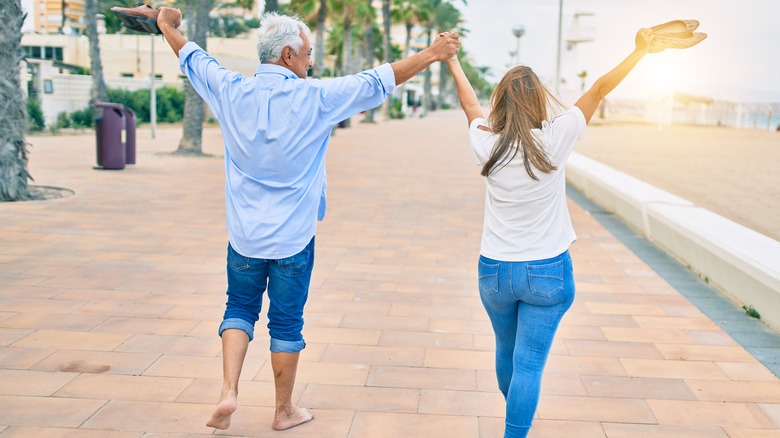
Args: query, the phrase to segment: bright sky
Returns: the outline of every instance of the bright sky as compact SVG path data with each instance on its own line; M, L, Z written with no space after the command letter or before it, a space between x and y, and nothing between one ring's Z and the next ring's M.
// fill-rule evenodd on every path
M667 50L661 54L649 54L612 94L615 98L643 98L653 93L676 91L716 98L756 102L780 102L780 0L655 0L651 2L637 2L625 0L563 0L563 37L565 41L575 13L588 12L595 15L580 17L580 24L593 27L594 41L578 45L575 56L564 50L562 54L562 76L579 90L579 81L574 72L587 71L587 86L620 62L633 48L634 35L639 28L648 27L675 19L695 19L701 22L698 30L707 33L709 37L693 48ZM525 32L520 41L520 63L531 66L540 76L552 83L555 77L558 22L558 0L468 0L468 6L460 5L468 32L464 40L464 47L477 65L490 67L498 80L512 61L509 52L515 50L517 42L511 30L516 24L523 24Z

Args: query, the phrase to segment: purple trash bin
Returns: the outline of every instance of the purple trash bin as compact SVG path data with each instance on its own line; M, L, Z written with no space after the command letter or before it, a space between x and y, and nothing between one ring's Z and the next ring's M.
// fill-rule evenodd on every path
M100 102L96 102L94 105L97 110L97 115L95 119L95 126L97 149L97 164L96 168L103 169L124 169L126 162L126 117L123 105L114 103Z

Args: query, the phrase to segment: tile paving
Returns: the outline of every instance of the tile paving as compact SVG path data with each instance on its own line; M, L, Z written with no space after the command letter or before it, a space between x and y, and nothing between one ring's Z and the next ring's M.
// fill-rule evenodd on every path
M241 379L239 407L230 430L217 432L204 425L217 398L221 381L220 345L216 332L225 300L224 177L219 129L204 130L205 157L172 156L179 137L179 128L161 128L154 140L145 126L138 130L138 164L121 171L96 171L93 134L31 137L30 169L38 184L70 188L75 196L47 201L0 204L0 437L149 437L202 436L363 438L386 437L498 437L503 433L503 401L494 381L492 333L476 292L476 265L481 229L483 186L466 144L464 119L458 112L439 112L424 120L391 121L339 130L331 142L328 160L329 213L317 232L317 253L304 334L309 344L302 354L294 398L314 410L317 420L285 432L272 432L273 390L266 332L261 318ZM562 324L549 361L533 437L780 437L780 380L584 208L572 201L570 207L579 239L572 247L579 296Z

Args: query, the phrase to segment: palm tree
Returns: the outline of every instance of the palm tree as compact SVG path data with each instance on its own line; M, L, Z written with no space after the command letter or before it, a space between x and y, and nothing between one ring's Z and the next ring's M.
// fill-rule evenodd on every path
M316 39L314 51L314 58L313 77L320 78L324 71L325 49L325 37L324 35L330 0L291 0L290 7L292 11L302 16L309 26L314 28L316 32Z
M391 29L392 21L391 6L392 0L383 0L382 3L383 35L384 50L385 62L389 63L392 62L391 55ZM390 98L384 104L386 120L390 118L391 106Z
M415 25L424 23L428 21L429 11L425 6L425 0L393 0L393 10L392 8L393 21L404 23L406 31L404 50L404 58L408 58L411 54L411 46L412 32ZM400 95L402 99L406 99L405 94L406 82L400 86Z
M371 13L367 9L366 4L364 0L342 0L334 3L333 11L337 19L343 27L344 35L342 63L342 73L349 74L355 73L355 66L352 58L353 52L353 26L361 17Z
M66 25L66 0L61 0L61 20L60 33L64 34L64 30Z
M87 34L89 42L90 52L90 65L92 82L90 96L92 102L108 102L108 95L102 71L102 64L100 56L99 39L97 28L97 0L85 0L85 11L87 23Z
M456 31L462 35L467 31L459 26L462 24L461 12L456 7L449 3L441 3L436 11L435 18L435 26L437 32L447 32ZM440 67L439 70L439 83L438 106L442 108L446 100L446 85L449 74L449 69Z
M425 22L427 45L430 46L432 39L432 35L437 26L437 20L442 20L443 24L447 22L447 17L452 15L454 10L457 14L459 20L459 13L450 2L450 0L421 0L427 15L427 21ZM424 96L423 111L422 115L426 115L433 106L432 96L431 71L429 66L424 73ZM462 0L465 5L466 0Z
M351 74L357 72L352 58L353 52L353 25L362 17L369 15L373 16L373 7L371 7L371 2L366 3L365 0L341 0L334 3L333 11L337 18L343 29L343 36L342 55L341 59L342 63L341 68L342 74ZM343 121L342 126L350 127L350 118Z
M20 84L19 64L22 57L21 42L21 30L25 15L22 10L20 0L11 0L0 3L0 22L5 23L0 30L0 79L0 99L3 103L0 107L0 201L26 200L32 197L28 187L28 179L32 179L27 170L27 153L25 140L26 112L24 98Z
M372 4L372 0L365 0L365 8L368 13L362 16L364 24L365 30L364 44L365 48L365 61L364 65L365 69L373 68L375 51L374 32L376 24L376 14ZM375 109L371 107L366 113L364 118L360 123L375 123L374 117Z
M204 102L188 81L185 81L185 103L183 125L183 134L177 149L174 153L189 155L202 155L202 133L204 118ZM183 4L187 18L187 33L189 38L206 51L207 45L207 36L209 25L209 13L215 5L214 0L184 0ZM246 9L251 9L254 5L254 0L239 0L235 4Z
M183 123L183 134L175 153L190 155L202 155L202 133L204 118L204 103L202 99L188 81L185 81L185 103ZM212 6L212 0L185 0L185 13L187 17L187 32L189 39L197 44L206 51L207 34L209 19L209 13Z

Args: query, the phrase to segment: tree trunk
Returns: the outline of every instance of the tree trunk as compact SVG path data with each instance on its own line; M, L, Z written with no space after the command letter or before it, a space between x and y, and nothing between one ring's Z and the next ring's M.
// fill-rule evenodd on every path
M432 110L432 93L431 74L431 70L429 65L424 72L424 95L422 109L422 116L426 116L429 110ZM432 38L432 26L427 27L427 47L430 47Z
M278 12L278 0L265 0L265 3L264 12L268 13L269 12Z
M407 20L405 24L406 28L406 33L404 51L404 59L409 58L411 50L410 48L411 40L411 36L414 24L411 20ZM402 100L402 108L404 108L403 100L407 100L406 93L406 83L400 84L400 97Z
M185 84L185 102L183 126L183 135L178 146L176 153L192 155L202 155L202 133L204 118L204 102L188 81ZM209 14L212 4L212 0L189 0L190 7L188 13L188 37L206 51L207 34L209 19Z
M66 0L61 0L61 19L60 34L64 34L65 30L64 30L66 23Z
M5 0L0 5L0 21L3 25L0 29L0 101L4 103L0 107L0 201L8 201L32 199L28 187L28 179L32 179L27 170L27 155L25 139L26 115L25 101L20 84L20 74L19 65L22 56L21 45L21 29L25 15L22 11L20 0Z
M391 22L392 18L391 13L391 0L383 0L382 5L383 28L384 40L383 38L385 57L385 62L389 63L392 61L391 56L392 51L391 44ZM391 105L391 97L388 98L385 103L385 118L389 120L390 119Z
M350 19L344 21L344 34L342 68L344 74L350 74L354 73L352 69L352 24Z
M374 55L375 47L374 49L373 27L374 23L373 20L367 20L365 26L365 46L366 57L364 65L365 65L365 69L369 69L373 67L374 61ZM374 114L375 112L375 108L370 108L366 113L361 123L375 123ZM372 0L366 0L369 8L372 8Z
M438 106L439 109L443 108L446 99L445 98L446 93L445 93L448 75L449 70L444 65L444 63L439 63L439 82L438 89L439 87Z
M90 63L92 83L91 87L90 96L92 102L108 102L108 95L103 75L100 54L99 39L97 27L97 0L86 0L85 5L85 11L87 23L87 34L89 42L90 52Z
M352 67L352 25L351 20L347 19L344 23L344 41L342 49L343 51L342 66L343 74L353 74ZM349 117L342 122L342 127L351 127L351 121Z
M325 35L324 37L325 24L328 12L328 0L320 0L320 5L317 16L316 25L316 38L315 59L314 63L313 76L317 78L321 77L324 71L325 51Z

